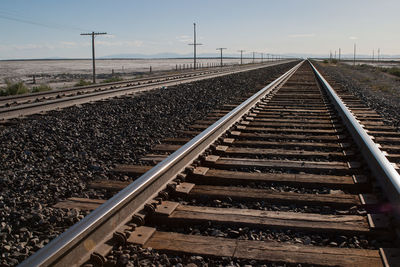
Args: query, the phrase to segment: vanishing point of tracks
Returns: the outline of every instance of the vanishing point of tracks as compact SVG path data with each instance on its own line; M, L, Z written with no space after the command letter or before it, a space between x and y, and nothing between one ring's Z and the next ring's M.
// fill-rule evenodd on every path
M143 165L116 166L115 171L139 177L131 184L106 180L93 183L93 187L111 190L122 190L107 201L90 199L69 199L56 205L61 208L96 209L90 214L24 262L23 266L51 265L62 266L80 265L89 261L94 264L116 264L108 256L115 247L133 244L176 255L190 254L216 258L225 257L270 262L331 266L399 266L399 249L395 248L396 222L400 214L399 207L400 179L396 163L400 163L400 134L390 127L383 124L379 115L366 107L354 97L343 91L335 91L309 62L302 62L241 104L216 110L184 132L180 138L166 139L164 143L154 147L154 153L143 158ZM293 242L274 239L273 231L282 231L287 235L299 236L303 233L311 233L308 241ZM221 235L205 232L189 233L190 225L220 225ZM242 233L256 228L261 234L252 240L244 238ZM339 245L329 239L339 236L343 243Z
M215 69L203 69L196 71L184 72L176 74L167 75L124 81L73 88L62 89L30 94L4 97L0 97L0 122L11 119L34 114L95 101L99 101L115 97L132 94L157 88L161 86L171 86L183 83L187 83L231 74L256 69L267 66L271 66L283 63L288 61L282 61L265 64L260 64L248 66L231 66Z

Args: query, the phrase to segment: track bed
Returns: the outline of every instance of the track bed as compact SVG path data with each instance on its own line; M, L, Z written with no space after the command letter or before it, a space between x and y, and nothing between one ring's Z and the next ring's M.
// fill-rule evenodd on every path
M57 204L58 208L96 209L92 215L118 227L106 226L93 221L89 224L98 231L112 228L112 233L97 234L80 232L89 236L76 246L86 248L89 240L104 240L98 244L94 243L85 255L90 264L140 265L163 264L219 264L260 265L265 264L343 266L396 266L399 260L392 217L394 213L388 200L376 184L382 178L372 175L372 167L367 162L325 90L318 81L309 62L303 62L259 93L236 108L230 105L215 111L180 133L179 138L169 138L153 148L153 152L140 159L141 165L117 165L114 171L132 177L134 183L105 180L94 181L90 186L114 192L123 189L109 201L77 198L68 199ZM382 124L377 113L365 107L354 97L340 90L338 94L369 135L386 151L386 156L397 169L400 154L398 147L400 135L394 128ZM86 218L73 229L76 231L91 219ZM75 262L61 257L64 262Z

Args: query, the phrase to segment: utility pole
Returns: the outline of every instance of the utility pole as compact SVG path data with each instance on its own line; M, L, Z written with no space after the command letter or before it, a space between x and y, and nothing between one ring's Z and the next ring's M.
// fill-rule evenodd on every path
M226 48L218 48L215 50L220 50L220 65L222 68L223 64L223 57L222 52L224 49L228 49Z
M252 52L253 56L253 65L255 62L255 52Z
M261 53L261 63L263 63L263 53Z
M355 66L356 54L356 44L354 44L354 51L353 62L353 66Z
M378 55L377 54L378 57L378 63L380 60L380 48L378 48L378 53L377 51Z
M336 53L337 51L335 49L335 61L336 59Z
M104 35L108 33L102 32L93 32L91 33L82 33L79 35L90 35L92 38L92 56L93 74L93 83L96 83L95 70L95 41L94 43L95 36L100 35Z
M341 57L341 48L339 48L339 56L338 60L340 63Z
M196 46L199 45L203 45L199 43L196 43L196 23L193 23L194 29L194 42L191 44L188 45L193 45L194 49L194 68L195 70L197 66L196 65Z
M242 58L243 54L243 52L246 50L239 50L237 51L241 53L240 59L240 63L242 66L243 61L242 60L243 56Z
M373 51L372 56L372 61L374 61L374 48L373 50L372 53Z

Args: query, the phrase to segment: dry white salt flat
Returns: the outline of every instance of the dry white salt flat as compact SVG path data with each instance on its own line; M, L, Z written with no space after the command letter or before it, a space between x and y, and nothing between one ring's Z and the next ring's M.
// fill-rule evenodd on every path
M65 73L72 74L80 74L85 73L90 74L92 71L92 61L89 59L80 59L78 60L22 60L0 61L0 78L21 78L24 76L30 76L34 74L61 74ZM111 73L114 68L114 71L119 73L148 71L151 66L154 71L167 70L174 69L177 64L192 64L194 59L96 59L96 73L98 74ZM216 58L214 59L198 59L198 62L206 65L208 63L219 63L220 59ZM239 63L240 59L224 59L224 63ZM248 62L252 60L247 59Z
M5 79L9 79L13 81L24 81L28 87L36 86L32 82L35 74L37 84L47 84L54 88L71 87L80 79L91 80L92 68L92 63L91 59L74 59L68 60L62 59L60 60L4 60L0 61L0 87L5 86ZM133 79L137 73L145 73L149 72L151 67L153 72L171 70L175 69L177 65L185 68L189 67L189 64L193 64L193 59L96 59L96 72L98 81L111 77L112 70L116 74L124 79ZM211 65L215 65L220 63L220 58L213 58L209 59L198 59L198 63L204 66ZM238 64L241 59L224 59L223 63L234 64ZM244 59L242 63L250 63L253 59ZM109 76L104 76L105 73Z
M358 61L354 62L358 65L364 64L369 65L376 67L390 68L393 67L400 67L400 61L396 62L387 62L384 60L383 60L379 62L375 61ZM354 63L353 61L347 61L343 63L350 65L353 65Z

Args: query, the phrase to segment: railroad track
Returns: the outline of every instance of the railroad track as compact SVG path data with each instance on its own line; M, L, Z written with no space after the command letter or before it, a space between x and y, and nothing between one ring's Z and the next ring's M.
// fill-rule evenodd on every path
M390 127L383 124L377 113L364 107L356 98L341 90L335 92L309 61L305 60L238 106L229 106L216 110L181 134L180 138L166 139L164 143L153 148L155 152L142 158L143 165L118 165L114 171L139 178L130 183L105 180L93 182L92 187L117 191L122 190L106 202L102 200L72 198L56 204L60 208L96 209L93 212L25 261L22 266L54 265L61 266L79 265L89 262L93 264L121 264L121 253L141 254L139 247L152 249L170 255L200 255L209 259L237 259L255 264L269 262L331 266L399 266L400 252L396 244L396 227L400 213L399 196L400 177L397 169L400 153L400 134Z
M99 84L69 88L61 89L53 91L40 92L36 93L19 95L12 96L0 97L0 107L9 106L13 106L26 103L54 98L65 95L66 96L70 96L78 94L91 92L96 91L111 89L111 87L118 88L149 83L161 81L170 80L186 77L201 75L219 71L226 70L226 66L222 69L210 69L194 71L190 71L172 74L164 75L160 75L149 77L143 78L139 78L131 80L120 81L103 84Z
M0 122L15 118L67 107L95 101L100 101L106 99L140 92L150 90L164 86L171 86L183 83L187 83L200 80L218 77L235 73L257 69L267 66L271 66L288 62L289 61L281 61L267 64L259 64L250 66L226 67L219 69L211 69L159 76L147 78L116 82L105 84L93 85L75 88L62 89L23 95L4 97L0 98Z

